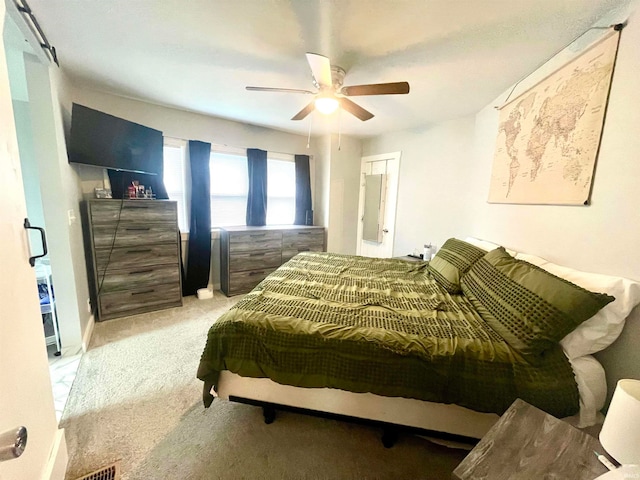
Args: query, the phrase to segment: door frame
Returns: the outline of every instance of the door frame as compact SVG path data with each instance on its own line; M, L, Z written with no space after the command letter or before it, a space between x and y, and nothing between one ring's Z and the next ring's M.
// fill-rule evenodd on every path
M386 162L384 172L386 175L386 182L384 205L385 210L384 214L383 237L383 241L379 248L383 255L378 255L378 258L388 258L392 256L393 252L395 237L395 226L398 194L401 151L400 151L361 157L360 184L359 192L357 238L356 255L363 255L362 246L363 224L365 185L364 178L373 162Z

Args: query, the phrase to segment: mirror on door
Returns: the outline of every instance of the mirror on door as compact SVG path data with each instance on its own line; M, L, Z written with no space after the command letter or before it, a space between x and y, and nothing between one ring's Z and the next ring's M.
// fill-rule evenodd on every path
M386 174L375 174L371 175L365 175L365 190L364 201L363 224L363 232L362 236L363 240L372 242L381 243L384 218L384 204L386 181Z

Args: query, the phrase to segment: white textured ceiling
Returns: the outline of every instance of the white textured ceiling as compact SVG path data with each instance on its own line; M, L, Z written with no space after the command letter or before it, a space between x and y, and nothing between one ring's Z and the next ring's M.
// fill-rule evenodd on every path
M347 71L344 85L408 81L412 91L407 95L351 98L376 116L365 123L348 114L324 117L315 112L312 116L314 134L331 131L366 137L385 132L420 127L477 112L545 59L572 40L612 8L628 2L622 0L168 0L28 0L49 41L56 47L61 67L74 84L101 91L242 122L306 134L309 128L309 118L295 123L289 119L311 100L307 95L245 91L247 85L304 89L312 89L311 77L304 53L322 53Z

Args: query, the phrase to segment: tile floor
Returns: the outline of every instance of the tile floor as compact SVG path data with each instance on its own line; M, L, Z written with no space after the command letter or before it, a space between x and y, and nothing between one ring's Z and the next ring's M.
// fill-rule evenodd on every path
M47 347L51 380L57 420L60 421L61 416L78 369L81 354L61 356L55 356L54 353L56 349L54 344Z

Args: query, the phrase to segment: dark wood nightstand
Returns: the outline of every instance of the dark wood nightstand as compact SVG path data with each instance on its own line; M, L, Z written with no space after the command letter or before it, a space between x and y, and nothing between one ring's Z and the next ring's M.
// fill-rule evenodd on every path
M594 451L607 455L599 441L593 437L519 399L518 398L452 473L453 480L508 480L554 479L591 480L609 471L596 457Z

